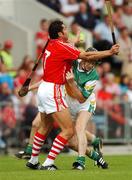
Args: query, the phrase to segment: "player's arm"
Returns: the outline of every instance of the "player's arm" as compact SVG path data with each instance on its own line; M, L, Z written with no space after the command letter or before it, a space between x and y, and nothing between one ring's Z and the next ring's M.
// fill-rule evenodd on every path
M40 80L40 81L34 84L31 84L29 87L28 91L31 91L37 89L43 80Z
M100 51L85 52L81 52L79 55L79 59L88 60L86 61L90 61L94 60L92 61L98 60L111 56L119 53L119 46L120 45L116 44L112 46L110 50Z
M78 87L77 87L76 83L74 79L74 75L72 71L72 70L69 72L67 72L66 77L69 88L70 86L71 95L72 93L75 99L76 99L81 103L85 102L86 100L86 99L82 94Z

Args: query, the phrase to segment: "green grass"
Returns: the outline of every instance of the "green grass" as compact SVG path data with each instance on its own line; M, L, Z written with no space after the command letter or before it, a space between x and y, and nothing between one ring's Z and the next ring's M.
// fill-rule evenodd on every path
M45 171L31 170L26 168L25 165L26 161L22 160L19 160L14 157L4 156L0 156L0 180L132 180L132 156L127 156L129 155L123 156L106 156L105 158L109 163L110 168L108 170L104 170L93 166L93 164L92 160L88 159L87 160L86 166L86 170L82 171L71 170L71 165L72 163L75 159L75 157L71 156L64 155L60 155L56 161L56 165L60 168L60 170L52 172L53 171ZM43 162L43 156L41 156L41 162Z

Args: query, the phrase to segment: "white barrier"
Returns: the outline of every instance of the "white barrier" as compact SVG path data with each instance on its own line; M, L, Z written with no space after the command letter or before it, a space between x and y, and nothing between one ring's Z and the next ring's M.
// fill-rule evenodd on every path
M2 17L0 17L0 43L3 43L5 40L10 39L12 40L14 45L12 51L12 52L14 59L14 65L16 66L20 65L20 64L22 60L24 55L29 54L33 54L33 50L31 42L34 40L32 40L33 36L33 33L29 30L14 22Z

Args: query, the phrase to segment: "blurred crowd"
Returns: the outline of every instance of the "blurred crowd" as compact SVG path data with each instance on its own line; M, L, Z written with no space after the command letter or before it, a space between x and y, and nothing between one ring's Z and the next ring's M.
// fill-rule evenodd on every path
M106 117L109 129L107 134L109 138L120 138L124 136L124 126L127 121L125 117L125 104L130 103L132 104L132 5L130 1L122 0L112 0L113 10L113 17L117 42L120 44L120 53L116 56L104 60L97 66L97 70L100 76L100 80L97 85L96 89L97 101L97 108L93 122L89 123L89 128L95 133L97 132L100 136L104 137L105 119ZM36 99L35 92L29 92L27 96L23 98L20 98L17 93L23 83L31 71L34 64L34 61L39 55L47 41L48 37L48 31L49 21L42 19L38 28L38 32L34 36L34 42L36 46L36 56L32 57L29 55L24 55L20 65L17 69L14 64L14 60L12 54L13 44L13 40L7 40L1 45L0 54L0 148L4 148L12 145L22 146L23 140L29 137L29 133L32 122L37 113ZM112 44L112 40L109 25L109 20L104 5L104 0L84 0L80 1L76 0L38 0L41 2L67 17L71 23L69 34L69 41L82 51L86 50L86 35L80 27L82 27L90 31L93 36L93 46L98 50L104 50L110 48ZM43 71L41 62L33 78L33 82L37 82L41 79L42 71ZM16 136L17 136L20 141L16 142Z
M99 126L102 122L106 113L109 129L108 135L107 136L115 138L123 137L124 134L125 114L124 106L120 103L131 101L132 91L132 28L132 2L128 0L111 0L112 7L112 11L114 26L114 30L117 42L120 44L120 52L117 56L105 59L102 64L97 67L98 71L100 75L100 81L97 90L97 109L95 117L96 123ZM82 50L86 50L86 34L80 28L80 26L90 31L93 37L93 46L98 50L105 50L110 48L113 42L112 39L110 28L109 18L108 15L104 0L42 0L37 0L65 16L71 23L69 36L69 40L77 47ZM104 133L99 129L99 133L103 136ZM101 119L101 122L98 120ZM103 126L100 127L103 129ZM105 115L104 113L105 109Z

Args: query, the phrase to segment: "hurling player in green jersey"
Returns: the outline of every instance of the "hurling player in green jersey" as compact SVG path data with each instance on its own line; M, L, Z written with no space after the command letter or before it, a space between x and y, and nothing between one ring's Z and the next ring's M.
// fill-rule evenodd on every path
M108 168L108 164L104 161L102 155L100 154L100 150L99 146L102 145L101 139L100 138L96 138L96 136L87 131L87 124L88 122L91 118L96 108L96 100L94 91L96 84L99 79L99 76L96 70L96 68L97 62L86 62L82 60L77 60L79 61L74 61L73 65L73 69L69 72L67 72L67 76L66 76L68 84L66 88L67 90L67 102L72 116L75 121L76 138L75 140L75 136L69 141L69 145L74 149L78 149L78 156L76 160L73 164L73 168L81 170L85 169L85 154L89 156L92 159L96 161L98 165L105 169ZM88 144L87 139L91 141L94 146L94 150L92 150L87 146ZM92 48L88 48L87 52L88 51L96 51L96 49ZM78 147L74 147L77 143L74 142L77 141L78 143ZM95 151L96 148L99 152Z

